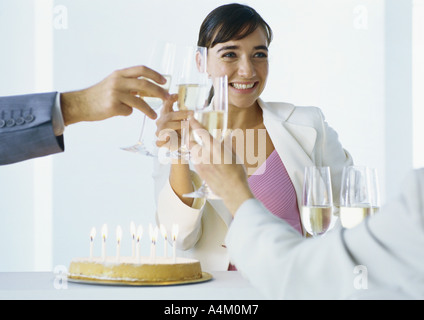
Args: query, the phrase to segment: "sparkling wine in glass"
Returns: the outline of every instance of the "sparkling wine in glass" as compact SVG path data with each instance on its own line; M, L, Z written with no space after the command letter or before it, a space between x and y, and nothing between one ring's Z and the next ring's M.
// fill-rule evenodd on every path
M329 231L334 224L335 217L333 213L333 201L330 168L328 167L320 167L313 166L304 168L305 169L301 215L301 222L306 232L314 237L317 237L322 235Z
M201 47L186 46L182 50L183 55L182 60L182 66L180 70L177 82L178 100L177 102L178 110L194 110L200 106L203 107L207 98L212 85L207 73L206 70L207 48ZM188 146L189 138L188 121L183 121L181 127L181 144L178 149L170 152L170 158L182 158L188 160L189 158L189 150Z
M226 75L212 79L213 85L213 90L214 94L209 103L207 102L205 106L201 107L200 105L195 110L194 115L195 119L201 123L205 128L215 139L215 141L221 143L224 138L227 129L228 109L228 79ZM220 198L213 193L204 180L200 188L191 193L182 195L185 197L195 198L218 199ZM193 136L200 145L203 141L198 138L196 139L196 133ZM223 161L219 156L219 159L215 159L211 160Z
M161 43L163 42L158 42L153 47L150 57L148 66L161 74L167 80L165 84L161 85L156 83L155 84L169 91L171 85L172 75L174 68L174 64L176 52L176 45L169 42ZM121 148L122 150L140 154L153 157L156 157L156 152L154 147L154 143L152 140L151 147L147 146L144 140L144 136L148 122L147 116L144 114L143 119L142 126L138 141L133 145ZM145 101L152 109L157 110L162 106L162 101L160 98L144 96L140 93L137 96ZM146 79L148 80L154 83L152 79Z
M348 228L353 228L362 222L365 218L378 212L380 206L378 178L376 170L365 166L351 166L343 168L342 182L340 196L340 220L343 227Z

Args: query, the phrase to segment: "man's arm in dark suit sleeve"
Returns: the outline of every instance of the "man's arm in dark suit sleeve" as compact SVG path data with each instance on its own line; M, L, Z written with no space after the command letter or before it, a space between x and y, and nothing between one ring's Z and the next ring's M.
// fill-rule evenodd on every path
M63 132L64 127L82 121L98 121L117 116L129 116L135 108L142 112L152 119L157 117L156 112L142 99L137 96L140 92L145 97L156 97L163 100L176 99L176 95L170 95L161 85L166 84L166 79L155 71L145 66L135 66L115 71L100 82L88 88L71 92L58 93L56 92L4 97L0 97L0 165L9 164L33 158L52 154L64 151Z
M50 93L32 94L14 96L0 97L0 165L9 164L29 159L48 155L64 151L64 146L63 135L55 137L52 120L52 114L56 99L57 92Z

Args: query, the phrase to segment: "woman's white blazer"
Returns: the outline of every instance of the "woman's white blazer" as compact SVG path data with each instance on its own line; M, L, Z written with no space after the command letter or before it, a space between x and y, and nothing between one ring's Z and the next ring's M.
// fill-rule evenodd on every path
M343 166L353 165L352 157L342 146L338 139L338 134L327 124L323 115L319 108L313 107L299 107L286 103L266 103L259 99L259 104L263 111L263 118L264 124L276 150L285 166L296 191L299 208L302 202L302 193L304 170L305 166L329 166L332 175L333 197L336 205L338 201ZM220 271L227 270L230 261L225 244L225 239L232 217L221 200L212 200L196 199L191 207L184 204L174 192L169 182L170 164L162 163L165 161L156 161L153 176L155 183L155 194L157 203L156 220L158 224L162 224L170 231L173 224L179 224L179 232L177 240L178 256L191 257L200 260L202 269L208 271ZM196 173L192 171L193 182L196 188L200 186L201 181Z

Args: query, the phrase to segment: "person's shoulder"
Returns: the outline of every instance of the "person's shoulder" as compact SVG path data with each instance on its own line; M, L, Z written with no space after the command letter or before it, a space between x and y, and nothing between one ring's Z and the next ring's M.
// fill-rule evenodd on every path
M303 122L307 119L313 122L321 122L325 120L324 114L319 107L313 106L298 106L291 103L283 102L265 102L261 101L261 105L263 109L272 114L286 121L291 122Z
M290 117L290 116L296 107L292 104L291 103L279 102L266 102L260 99L258 101L260 106L265 114L268 114L281 119L285 120Z
M322 114L322 112L320 108L315 106L304 106L296 105L292 103L285 102L265 101L259 99L259 103L262 108L270 111L274 113L282 112L287 112L291 114L294 113L311 113Z

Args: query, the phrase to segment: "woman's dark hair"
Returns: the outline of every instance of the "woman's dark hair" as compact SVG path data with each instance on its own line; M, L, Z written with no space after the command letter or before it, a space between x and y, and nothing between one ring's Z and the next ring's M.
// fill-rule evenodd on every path
M210 48L214 47L217 43L221 43L233 40L240 40L254 32L259 27L263 28L267 35L267 44L269 45L272 39L272 31L270 27L254 9L245 5L234 3L232 4L224 5L217 8L210 12L203 22L200 28L198 42L198 46Z

